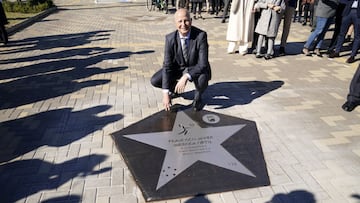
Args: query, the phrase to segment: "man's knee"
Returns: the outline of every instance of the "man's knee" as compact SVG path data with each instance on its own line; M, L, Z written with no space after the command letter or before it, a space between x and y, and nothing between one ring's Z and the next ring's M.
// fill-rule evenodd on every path
M208 86L208 83L209 79L210 79L208 74L201 74L197 79L196 83L198 84L196 85L197 87L200 91L204 91Z
M159 81L159 78L154 75L150 80L151 84L155 87L160 88L162 87L161 81Z

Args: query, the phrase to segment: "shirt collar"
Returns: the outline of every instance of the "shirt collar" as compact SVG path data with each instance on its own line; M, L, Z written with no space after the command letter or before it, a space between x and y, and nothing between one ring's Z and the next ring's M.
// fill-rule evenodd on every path
M179 35L180 39L188 39L190 36L191 29L187 34L186 36L182 36L179 32Z

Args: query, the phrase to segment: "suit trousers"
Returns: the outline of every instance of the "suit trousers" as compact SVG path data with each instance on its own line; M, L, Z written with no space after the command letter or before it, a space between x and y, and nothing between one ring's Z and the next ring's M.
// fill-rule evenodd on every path
M340 31L342 24L342 14L346 4L340 3L339 4L336 10L335 19L335 25L333 35L331 40L329 46L328 50L333 50L335 48L336 42L337 39L340 32Z
M357 16L357 12L356 9L351 9L350 13L348 15L344 16L343 17L339 35L337 39L336 47L335 52L338 53L340 52L348 30L351 24L355 25L354 26L354 39L351 54L351 56L355 57L359 48L360 44L360 20Z
M288 6L290 7L286 7L284 14L283 25L283 31L282 33L280 46L283 47L285 47L287 42L288 36L290 31L291 23L292 16L294 15L295 9L296 8L292 7Z
M252 49L256 49L259 36L259 34L255 32L253 32L253 38L251 47ZM257 25L257 23L261 16L261 11L258 11L254 13L254 25L255 25ZM255 26L254 27L255 30Z
M225 1L224 4L224 11L222 19L225 20L229 11L230 3L231 5L231 0L223 0Z
M359 65L354 75L350 84L349 93L347 97L347 101L356 103L359 102L360 102L360 65Z
M196 78L191 78L194 83L196 89L194 97L194 100L201 100L201 96L208 86L209 77L208 74L202 73L204 74L200 74L200 76ZM180 69L176 71L173 72L169 82L170 84L169 91L173 93L178 80L182 77L183 74L187 72L186 69ZM153 86L158 88L162 88L162 75L163 69L161 69L155 73L152 77L151 79L151 83Z

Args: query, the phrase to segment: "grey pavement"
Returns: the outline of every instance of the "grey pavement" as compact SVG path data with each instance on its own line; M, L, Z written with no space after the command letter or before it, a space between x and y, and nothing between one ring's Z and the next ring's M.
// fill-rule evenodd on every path
M165 34L174 30L173 15L156 11L148 12L143 2L124 2L97 4L90 0L55 0L59 10L10 36L9 46L0 49L0 202L104 202L137 203L146 202L111 138L111 134L162 110L161 91L152 87L149 80L152 75L162 65ZM360 202L360 107L349 113L340 109L346 98L350 81L359 63L345 64L349 51L344 52L342 57L332 60L315 56L309 57L300 54L301 47L311 31L309 27L294 23L289 37L287 49L289 55L268 60L257 59L252 55L227 54L226 30L228 25L220 23L221 19L204 13L205 20L194 20L192 24L208 31L209 55L213 76L205 96L207 110L255 121L257 125L271 184L270 186L205 195L210 203L252 203L277 202L326 203ZM174 102L182 104L191 104L191 98L179 97ZM174 203L184 203L192 197L159 202ZM191 83L187 90L191 92L194 87Z

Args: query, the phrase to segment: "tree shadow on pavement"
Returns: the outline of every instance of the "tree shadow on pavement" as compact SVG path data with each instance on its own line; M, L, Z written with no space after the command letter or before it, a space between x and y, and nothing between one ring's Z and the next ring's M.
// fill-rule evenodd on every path
M192 198L185 201L184 203L211 203L210 200L208 200L204 194L200 194L198 195L197 195Z
M281 87L285 83L282 81L272 81L268 82L258 81L249 81L247 82L223 82L215 83L209 86L206 90L204 94L204 101L207 105L218 106L214 109L222 109L231 107L237 105L242 105L251 103L254 100L272 91ZM193 91L184 94L184 99L193 99Z
M0 92L3 92L0 96L0 101L7 101L0 104L0 109L5 109L12 108L60 96L77 91L83 88L106 84L110 82L110 80L89 80L80 82L76 80L89 78L95 75L115 72L127 69L127 67L116 67L103 69L93 66L106 60L112 61L127 57L133 54L146 54L154 51L126 52L103 53L109 51L106 49L100 49L69 50L70 53L65 52L57 53L53 55L46 55L50 58L56 58L56 55L63 56L67 56L75 53L81 56L93 52L97 53L89 57L79 58L68 58L60 60L50 60L40 63L32 63L29 65L19 68L0 70L0 80L8 79L6 82L0 83ZM28 59L19 59L25 61Z
M89 139L90 143L92 139L91 133L101 129L107 125L120 120L124 117L120 114L101 116L96 115L98 114L102 114L112 107L108 105L103 105L77 111L75 111L71 108L63 108L44 112L25 117L7 121L0 123L0 149L2 149L0 153L0 164L9 161L27 154L26 157L32 158L38 148L45 146L58 147L68 145L78 140ZM94 143L98 145L102 143Z
M55 35L43 36L30 38L26 38L21 40L10 40L8 44L6 49L0 51L1 54L10 54L22 52L27 52L37 50L47 50L63 48L68 48L80 46L88 44L96 41L107 40L109 39L110 33L116 30L100 30L98 31L87 32L71 34Z
M297 190L286 194L280 193L275 195L270 201L266 202L267 203L317 203L313 194L307 191L303 190Z
M76 57L80 58L81 57L92 57L97 55L98 54L106 53L112 50L112 48L90 47L92 48L78 48L62 50L57 52L50 52L50 53L34 55L26 57L21 57L17 56L17 58L9 58L2 60L0 60L0 64L11 64L25 62L31 62L41 60L58 60L76 56ZM4 75L7 75L5 71L11 72L14 71L14 69L7 69L5 70L0 70L1 75L0 77L4 77ZM49 70L47 69L53 70L52 67L37 67L43 70ZM20 68L15 68L15 71L16 70L23 69L22 67ZM30 70L30 72L34 71L35 70ZM121 57L122 55L118 56Z
M41 201L41 203L77 203L82 202L81 197L78 195L67 195L69 196L64 196L52 198Z
M99 168L100 163L104 162L107 156L94 154L76 158L60 163L53 163L39 159L20 160L0 165L0 194L2 202L14 202L30 196L41 191L46 193L46 190L55 190L65 184L69 184L69 186L64 190L69 193L71 183L71 189L75 191L78 186L82 192L82 188L85 184L85 177L90 176L94 176L94 179L100 174L111 170L111 167ZM53 202L63 200L67 202L76 202L76 200L80 200L80 196L74 196L69 194L69 196L63 197L53 198L44 202ZM57 195L56 192L50 196L53 197ZM59 194L64 194L63 192L59 192Z

